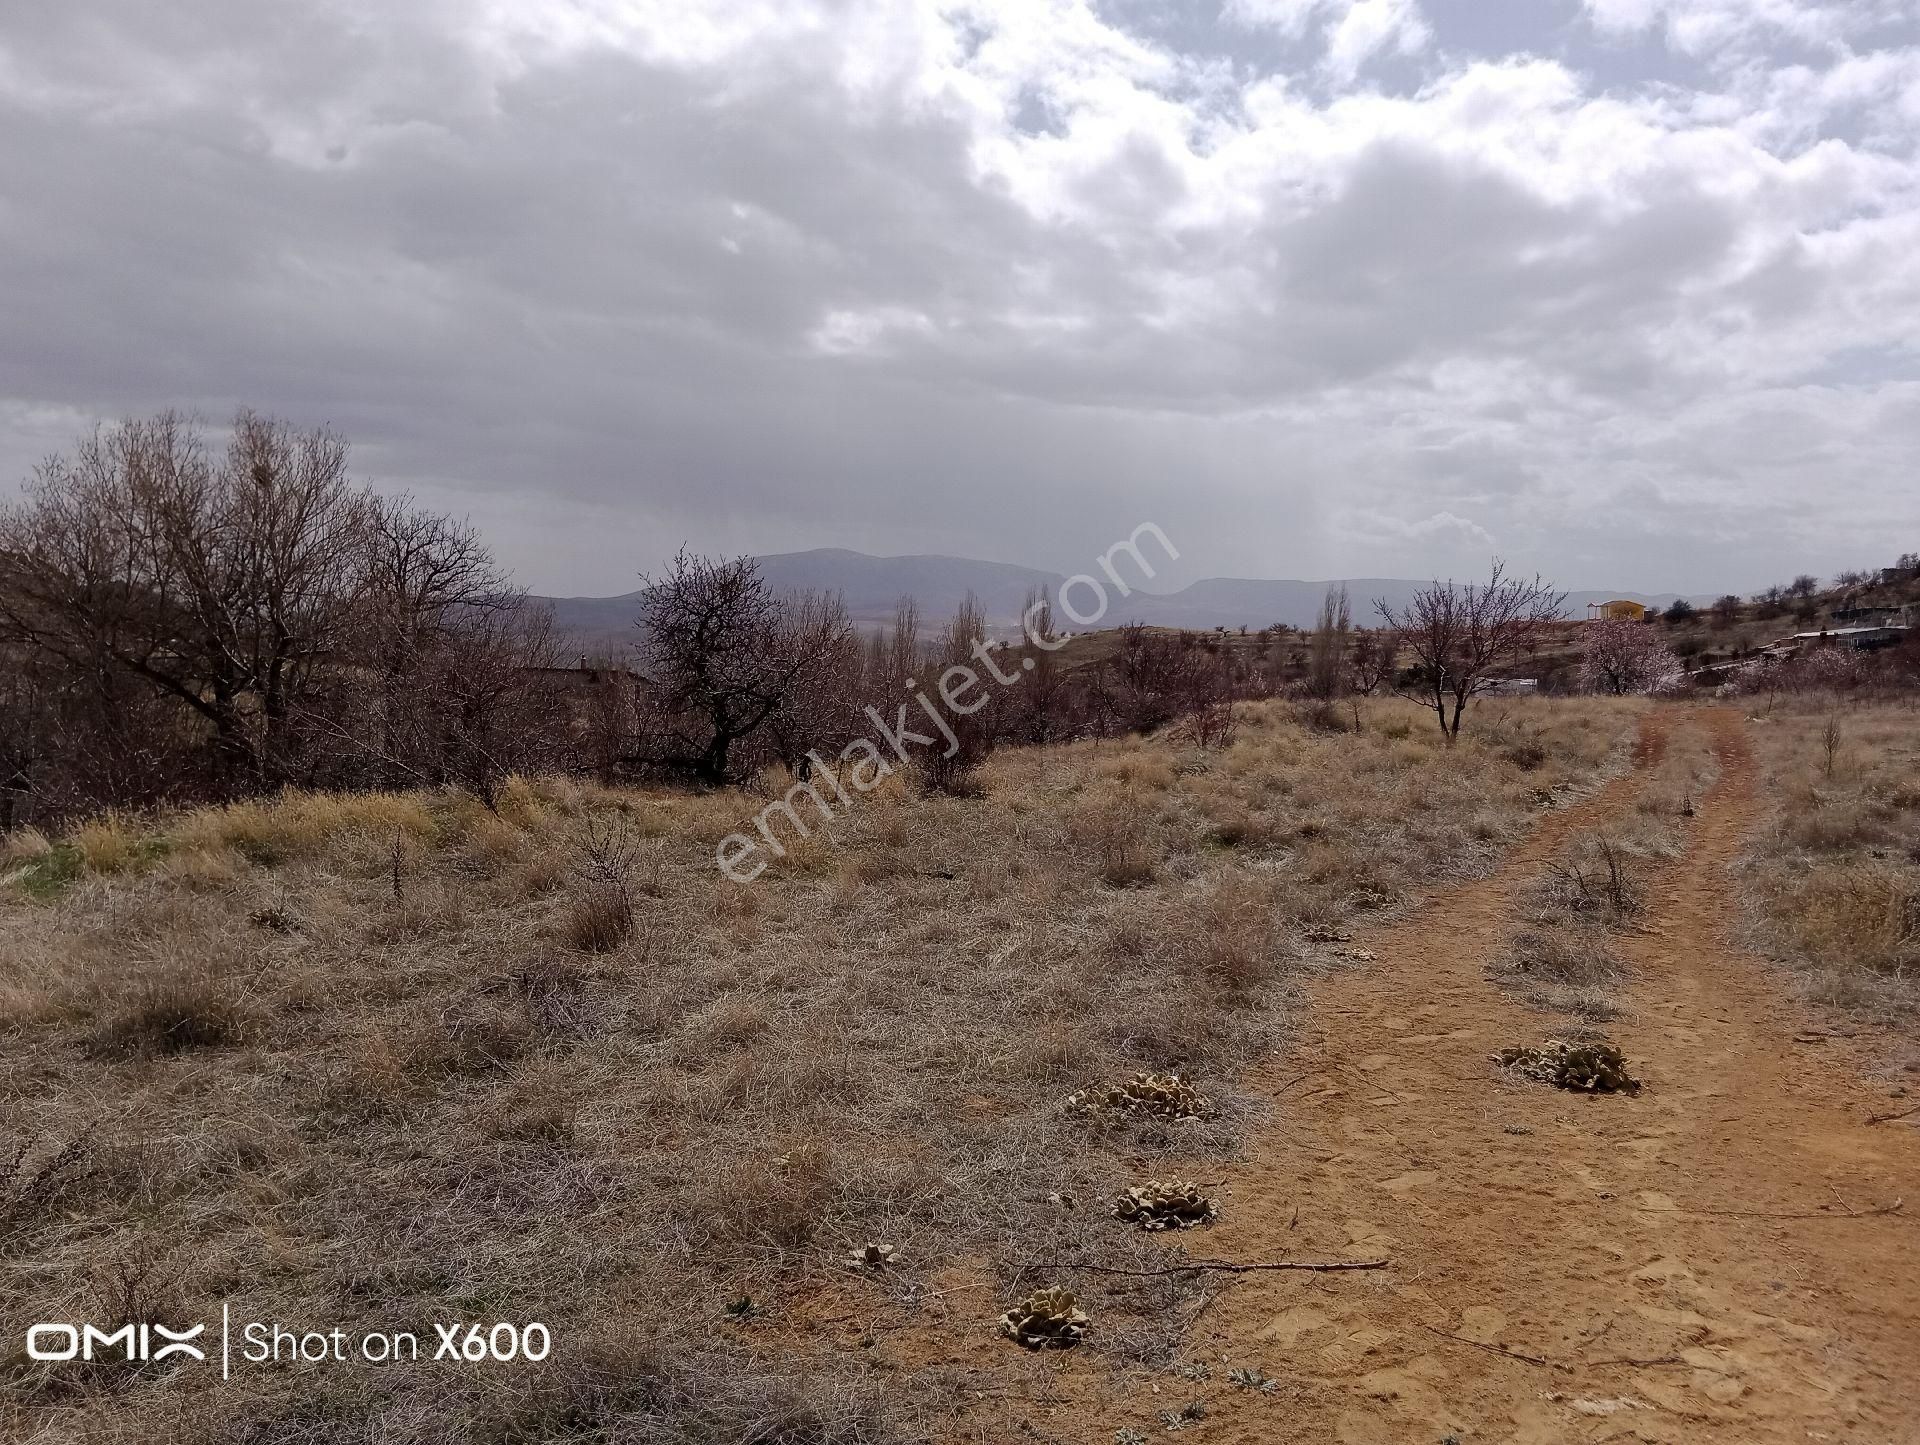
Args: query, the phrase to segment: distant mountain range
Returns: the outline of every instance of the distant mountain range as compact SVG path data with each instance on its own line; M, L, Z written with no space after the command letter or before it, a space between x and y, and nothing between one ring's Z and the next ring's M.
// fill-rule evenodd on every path
M1028 596L1037 587L1056 597L1064 575L1010 564L938 555L879 557L844 549L820 549L757 557L763 576L777 591L839 592L854 623L864 628L889 624L903 594L916 598L924 622L936 625L957 610L969 592L976 596L997 629L1012 631ZM1117 626L1130 621L1192 629L1263 627L1276 623L1312 627L1329 581L1209 578L1172 593L1135 592L1124 598L1114 595L1098 626ZM559 632L582 651L620 650L634 643L638 592L609 597L535 598L551 606ZM1355 622L1375 625L1374 599L1401 606L1426 582L1414 579L1346 578ZM1588 603L1624 598L1663 608L1681 594L1645 594L1628 591L1578 591L1567 595L1568 616L1583 617ZM1091 594L1077 588L1072 600L1085 612L1091 609Z

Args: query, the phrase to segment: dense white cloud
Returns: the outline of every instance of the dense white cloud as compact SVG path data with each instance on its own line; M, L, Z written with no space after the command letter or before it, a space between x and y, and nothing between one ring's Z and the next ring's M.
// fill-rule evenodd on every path
M1838 50L1914 19L1910 0L1583 0L1595 26L1605 32L1625 35L1659 30L1674 47L1693 56L1723 53L1730 47L1747 48L1788 42L1824 50Z
M610 590L675 546L969 551L1064 567L1149 515L1176 531L1189 573L1358 574L1474 566L1494 547L1577 585L1746 586L1783 567L1829 569L1916 545L1920 504L1909 481L1920 431L1920 36L1882 0L1568 0L1547 44L1490 45L1447 0L1230 0L1223 24L1175 33L1080 0L795 0L791 3L451 0L422 5L129 1L0 21L0 283L15 302L0 356L0 460L15 474L85 419L176 402L217 414L240 400L347 430L369 475L472 510L536 586Z

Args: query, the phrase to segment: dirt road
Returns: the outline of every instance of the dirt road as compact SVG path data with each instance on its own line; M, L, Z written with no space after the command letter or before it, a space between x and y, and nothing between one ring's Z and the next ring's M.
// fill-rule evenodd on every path
M1551 820L1491 878L1440 896L1408 920L1358 939L1378 960L1317 986L1301 1043L1257 1082L1280 1100L1273 1125L1229 1176L1225 1217L1191 1247L1214 1259L1390 1256L1392 1268L1369 1274L1235 1276L1196 1325L1189 1357L1211 1363L1211 1380L1134 1402L1144 1416L1198 1397L1207 1409L1191 1438L1208 1441L1428 1445L1444 1442L1840 1442L1891 1445L1920 1441L1920 1133L1907 1124L1862 1122L1889 1105L1886 1088L1865 1082L1841 1041L1795 1042L1812 1027L1765 964L1728 943L1732 902L1723 871L1761 814L1743 720L1731 710L1706 708L1693 715L1712 735L1721 775L1700 806L1689 851L1659 880L1642 930L1622 942L1635 969L1614 1034L1648 1087L1637 1097L1585 1098L1500 1076L1486 1061L1496 1046L1550 1035L1554 1021L1502 995L1484 971L1514 927L1516 895L1569 835L1631 807L1641 769ZM1223 1378L1235 1366L1264 1366L1277 1383L1268 1393L1234 1387ZM1642 765L1675 717L1651 720ZM1904 1214L1865 1214L1904 1197Z

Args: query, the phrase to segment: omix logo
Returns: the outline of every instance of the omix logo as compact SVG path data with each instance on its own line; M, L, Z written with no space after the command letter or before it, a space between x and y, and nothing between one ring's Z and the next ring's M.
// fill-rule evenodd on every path
M27 1355L35 1361L68 1361L79 1359L114 1358L129 1362L156 1362L177 1354L204 1361L206 1357L202 1350L189 1342L204 1332L205 1324L177 1331L161 1324L129 1323L108 1332L89 1324L79 1326L55 1321L34 1324L27 1330Z

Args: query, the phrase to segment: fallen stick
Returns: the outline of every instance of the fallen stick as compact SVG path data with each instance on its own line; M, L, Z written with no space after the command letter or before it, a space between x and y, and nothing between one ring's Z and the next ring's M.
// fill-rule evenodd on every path
M1688 1363L1681 1356L1675 1355L1641 1358L1625 1357L1607 1358L1575 1362L1582 1367L1621 1366L1645 1367ZM1570 1366L1563 1366L1560 1368L1573 1368Z
M1906 1109L1889 1113L1869 1115L1865 1121L1866 1125L1871 1125L1894 1121L1908 1117L1920 1112L1920 1105L1916 1105Z
M1221 1261L1201 1261L1160 1269L1141 1270L1112 1267L1081 1261L1042 1261L1023 1264L1020 1270L1076 1270L1116 1276L1144 1278L1203 1272L1246 1273L1264 1271L1300 1271L1323 1272L1371 1270L1389 1267L1391 1260L1384 1258L1352 1261L1285 1261L1240 1263Z
M1569 1372L1580 1369L1614 1366L1645 1367L1686 1363L1681 1357L1676 1355L1642 1358L1622 1357L1591 1360L1559 1361L1514 1350L1502 1345L1475 1340L1422 1323L1420 1327L1439 1337L1533 1365Z
M1843 1212L1827 1209L1807 1211L1763 1211L1696 1209L1683 1207L1663 1208L1648 1206L1634 1206L1638 1212L1661 1213L1711 1217L1773 1219L1817 1219L1866 1218L1901 1213L1904 1205L1904 1198L1898 1198L1890 1204L1857 1211L1848 1209Z
M1537 1366L1553 1367L1555 1363L1544 1358L1513 1350L1501 1345L1480 1341L1444 1331L1429 1325L1421 1324L1422 1328L1439 1337L1460 1343Z

